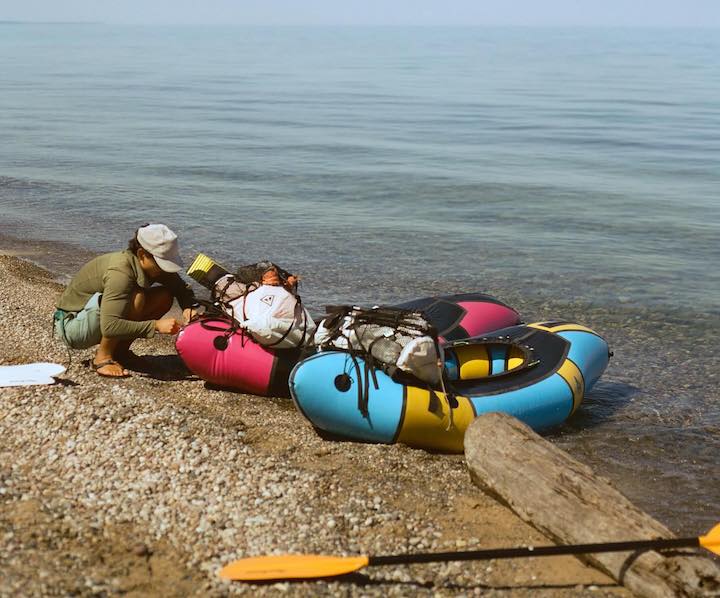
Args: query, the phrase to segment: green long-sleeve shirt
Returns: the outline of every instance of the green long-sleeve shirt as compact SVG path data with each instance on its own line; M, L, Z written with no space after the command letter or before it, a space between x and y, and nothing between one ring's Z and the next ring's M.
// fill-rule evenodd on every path
M147 289L156 281L169 289L183 309L194 304L194 293L182 280L178 274L163 274L161 278L151 280L142 269L138 257L128 250L98 256L83 266L73 278L62 295L57 305L58 309L66 311L80 311L95 293L103 293L100 308L101 332L104 337L125 339L154 337L155 331L155 320L141 321L134 321L126 319L130 304L131 294L139 288Z

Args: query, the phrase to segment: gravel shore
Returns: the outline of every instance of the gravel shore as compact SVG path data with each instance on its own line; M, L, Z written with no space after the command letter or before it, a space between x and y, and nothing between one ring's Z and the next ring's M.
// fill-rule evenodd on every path
M136 372L132 378L118 381L99 377L86 365L93 352L73 352L70 368L55 385L0 389L0 595L186 595L409 596L625 596L627 592L601 573L570 557L374 568L341 580L261 585L230 584L217 578L217 569L234 558L271 553L381 554L549 543L547 539L472 485L461 456L438 455L402 447L321 440L287 399L264 398L208 388L203 381L189 374L176 356L171 337L134 343L135 352L151 356L152 373ZM47 361L68 364L68 352L51 336L51 315L62 288L48 272L14 256L0 255L0 365Z

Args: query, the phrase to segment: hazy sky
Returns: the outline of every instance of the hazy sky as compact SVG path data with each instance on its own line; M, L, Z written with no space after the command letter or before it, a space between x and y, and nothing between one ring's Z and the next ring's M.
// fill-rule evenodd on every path
M100 21L114 23L181 23L214 24L219 23L300 25L317 24L444 25L562 25L689 26L720 27L720 0L185 0L0 0L0 20L63 21Z

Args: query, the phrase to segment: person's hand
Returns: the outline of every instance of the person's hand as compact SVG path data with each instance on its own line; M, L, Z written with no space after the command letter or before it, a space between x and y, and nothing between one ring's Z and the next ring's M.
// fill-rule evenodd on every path
M169 334L173 335L178 333L182 325L179 321L174 318L164 318L156 321L155 326L156 331L162 334Z
M192 308L187 308L183 310L183 316L185 324L189 323L193 317L194 318L198 313L197 310Z

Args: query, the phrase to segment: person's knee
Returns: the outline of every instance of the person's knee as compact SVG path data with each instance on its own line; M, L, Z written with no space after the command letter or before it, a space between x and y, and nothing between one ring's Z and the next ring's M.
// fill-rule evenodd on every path
M134 292L131 298L131 309L128 318L133 320L156 319L161 317L171 309L173 302L173 296L170 290L165 287L160 286L149 289L141 289Z
M143 315L146 310L147 302L147 296L145 290L137 290L131 294L130 307L128 314L128 319L139 319Z
M154 317L161 317L172 308L174 297L170 290L164 287L159 287L158 289L154 289L156 292L156 309L155 313L158 314Z

